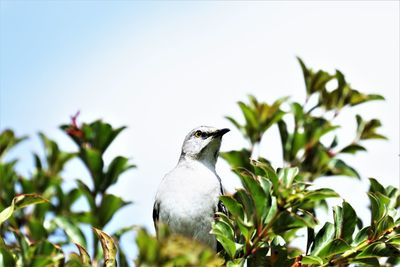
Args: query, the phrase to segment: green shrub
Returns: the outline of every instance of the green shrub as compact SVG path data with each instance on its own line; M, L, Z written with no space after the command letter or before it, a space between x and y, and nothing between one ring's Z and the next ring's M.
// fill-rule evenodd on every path
M34 153L35 171L28 177L21 176L15 169L17 160L5 161L5 153L27 137L16 137L12 130L4 130L0 137L0 266L117 266L127 266L130 261L138 266L245 266L301 266L378 266L384 261L386 266L400 265L400 190L392 186L385 187L371 177L368 195L370 201L371 221L368 226L364 226L351 205L345 201L339 206L333 207L333 222L321 223L316 217L316 209L328 207L326 199L340 197L336 192L328 188L312 189L313 181L328 176L344 176L360 178L358 172L343 159L343 155L366 151L365 141L372 139L387 139L377 131L381 125L378 119L364 120L359 114L354 117L356 131L352 142L341 144L336 136L339 125L332 124L332 119L341 115L341 110L374 100L383 100L383 96L363 93L352 88L340 71L330 74L324 70L314 71L309 68L299 59L305 82L306 97L302 104L286 97L280 98L270 105L250 95L249 103L238 102L244 118L244 124L231 117L227 117L249 142L249 146L238 150L220 153L240 179L243 187L232 194L221 196L221 200L228 210L228 215L218 212L212 231L224 249L218 254L201 244L183 237L169 233L165 226L161 226L157 239L141 227L128 227L120 229L109 235L102 231L120 209L129 204L121 198L108 192L109 187L117 182L121 174L134 167L126 157L117 156L108 163L104 162L104 153L124 127L116 128L99 120L91 123L78 125L74 115L70 124L61 126L62 130L75 142L78 148L74 153L61 151L57 143L40 133L45 153L43 158ZM259 147L265 133L273 126L278 127L282 146L284 168L274 168L267 159L255 154L255 147ZM91 183L87 184L81 179L76 179L76 186L66 192L63 186L62 169L73 158L78 158L90 172ZM138 255L134 261L126 257L119 244L121 236L131 230L135 230ZM307 229L306 250L302 251L291 244L300 229ZM78 201L87 201L89 210L75 212L72 207ZM83 229L88 225L93 228L93 244L89 244L88 235ZM66 255L63 248L74 243L77 251ZM333 81L337 83L336 89L328 90L327 84Z

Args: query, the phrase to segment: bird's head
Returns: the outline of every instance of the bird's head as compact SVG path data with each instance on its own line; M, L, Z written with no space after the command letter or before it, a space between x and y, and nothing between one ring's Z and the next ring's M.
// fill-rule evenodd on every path
M226 133L230 131L230 130L226 128L222 129L218 129L213 127L206 126L202 126L196 128L189 132L185 139L182 147L182 151L181 158L186 159L190 159L199 160L215 166L217 159L221 143L222 137Z

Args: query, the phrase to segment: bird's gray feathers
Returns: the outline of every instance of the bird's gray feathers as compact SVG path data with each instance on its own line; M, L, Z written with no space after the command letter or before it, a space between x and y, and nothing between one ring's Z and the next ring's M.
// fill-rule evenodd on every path
M219 129L212 127L201 126L191 131L186 137L182 149L182 154L176 167L163 178L157 192L153 209L153 219L156 229L159 222L167 224L172 232L178 233L195 239L206 244L215 249L217 246L216 238L210 234L212 222L216 211L226 213L226 209L219 200L219 196L224 193L220 177L216 174L215 165L221 143L221 138L229 129Z

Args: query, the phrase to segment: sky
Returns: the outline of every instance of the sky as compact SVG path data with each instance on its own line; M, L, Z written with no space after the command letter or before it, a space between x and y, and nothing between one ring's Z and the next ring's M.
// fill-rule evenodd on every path
M19 135L29 135L30 139L17 147L9 156L21 159L18 168L22 174L30 174L33 170L31 152L42 150L37 134L40 130L57 141L64 150L75 151L77 147L57 128L61 124L68 122L71 115L80 110L80 121L88 122L101 118L115 126L128 126L106 153L106 163L117 155L128 156L138 168L125 173L111 192L135 203L117 213L114 221L104 229L108 232L127 225L143 225L153 232L151 213L155 192L162 177L176 165L185 134L198 125L209 125L233 129L224 138L221 151L244 148L248 144L224 117L228 115L241 119L237 101L246 99L249 93L269 103L284 95L301 102L305 95L303 77L295 56L300 56L312 69L341 70L354 88L366 93L378 93L387 98L385 102L378 101L347 110L334 123L343 124L338 136L343 140L352 140L354 132L354 117L357 112L366 118L379 118L383 125L380 131L390 140L365 142L368 152L345 158L361 173L361 181L342 177L320 178L316 186L333 188L352 204L365 222L369 221L367 192L368 186L367 177L375 177L385 185L399 185L399 6L399 1L295 1L217 1L16 1L0 0L0 130L11 127ZM274 166L282 166L278 129L272 128L266 135L260 147L260 154L272 160ZM66 187L74 185L74 179L79 178L89 182L88 173L76 159L67 164L64 174L67 180ZM232 191L240 185L226 163L220 160L216 168L228 190ZM132 236L125 237L127 250L133 251ZM334 200L330 204L340 204L341 200Z

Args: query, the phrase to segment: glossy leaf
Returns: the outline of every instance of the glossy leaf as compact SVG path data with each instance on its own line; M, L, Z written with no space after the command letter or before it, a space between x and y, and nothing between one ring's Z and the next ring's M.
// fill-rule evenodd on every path
M318 232L314 240L311 251L311 255L315 256L319 255L322 250L334 239L335 235L335 228L333 224L328 222L318 231Z
M352 248L343 240L341 239L335 239L325 244L321 250L317 253L316 252L316 256L328 258L334 255L342 253Z
M348 203L344 201L343 200L342 207L336 206L333 211L334 215L335 235L336 238L345 240L347 242L351 242L352 240L352 235L355 229L355 228L357 221L357 216L354 210L349 203Z

